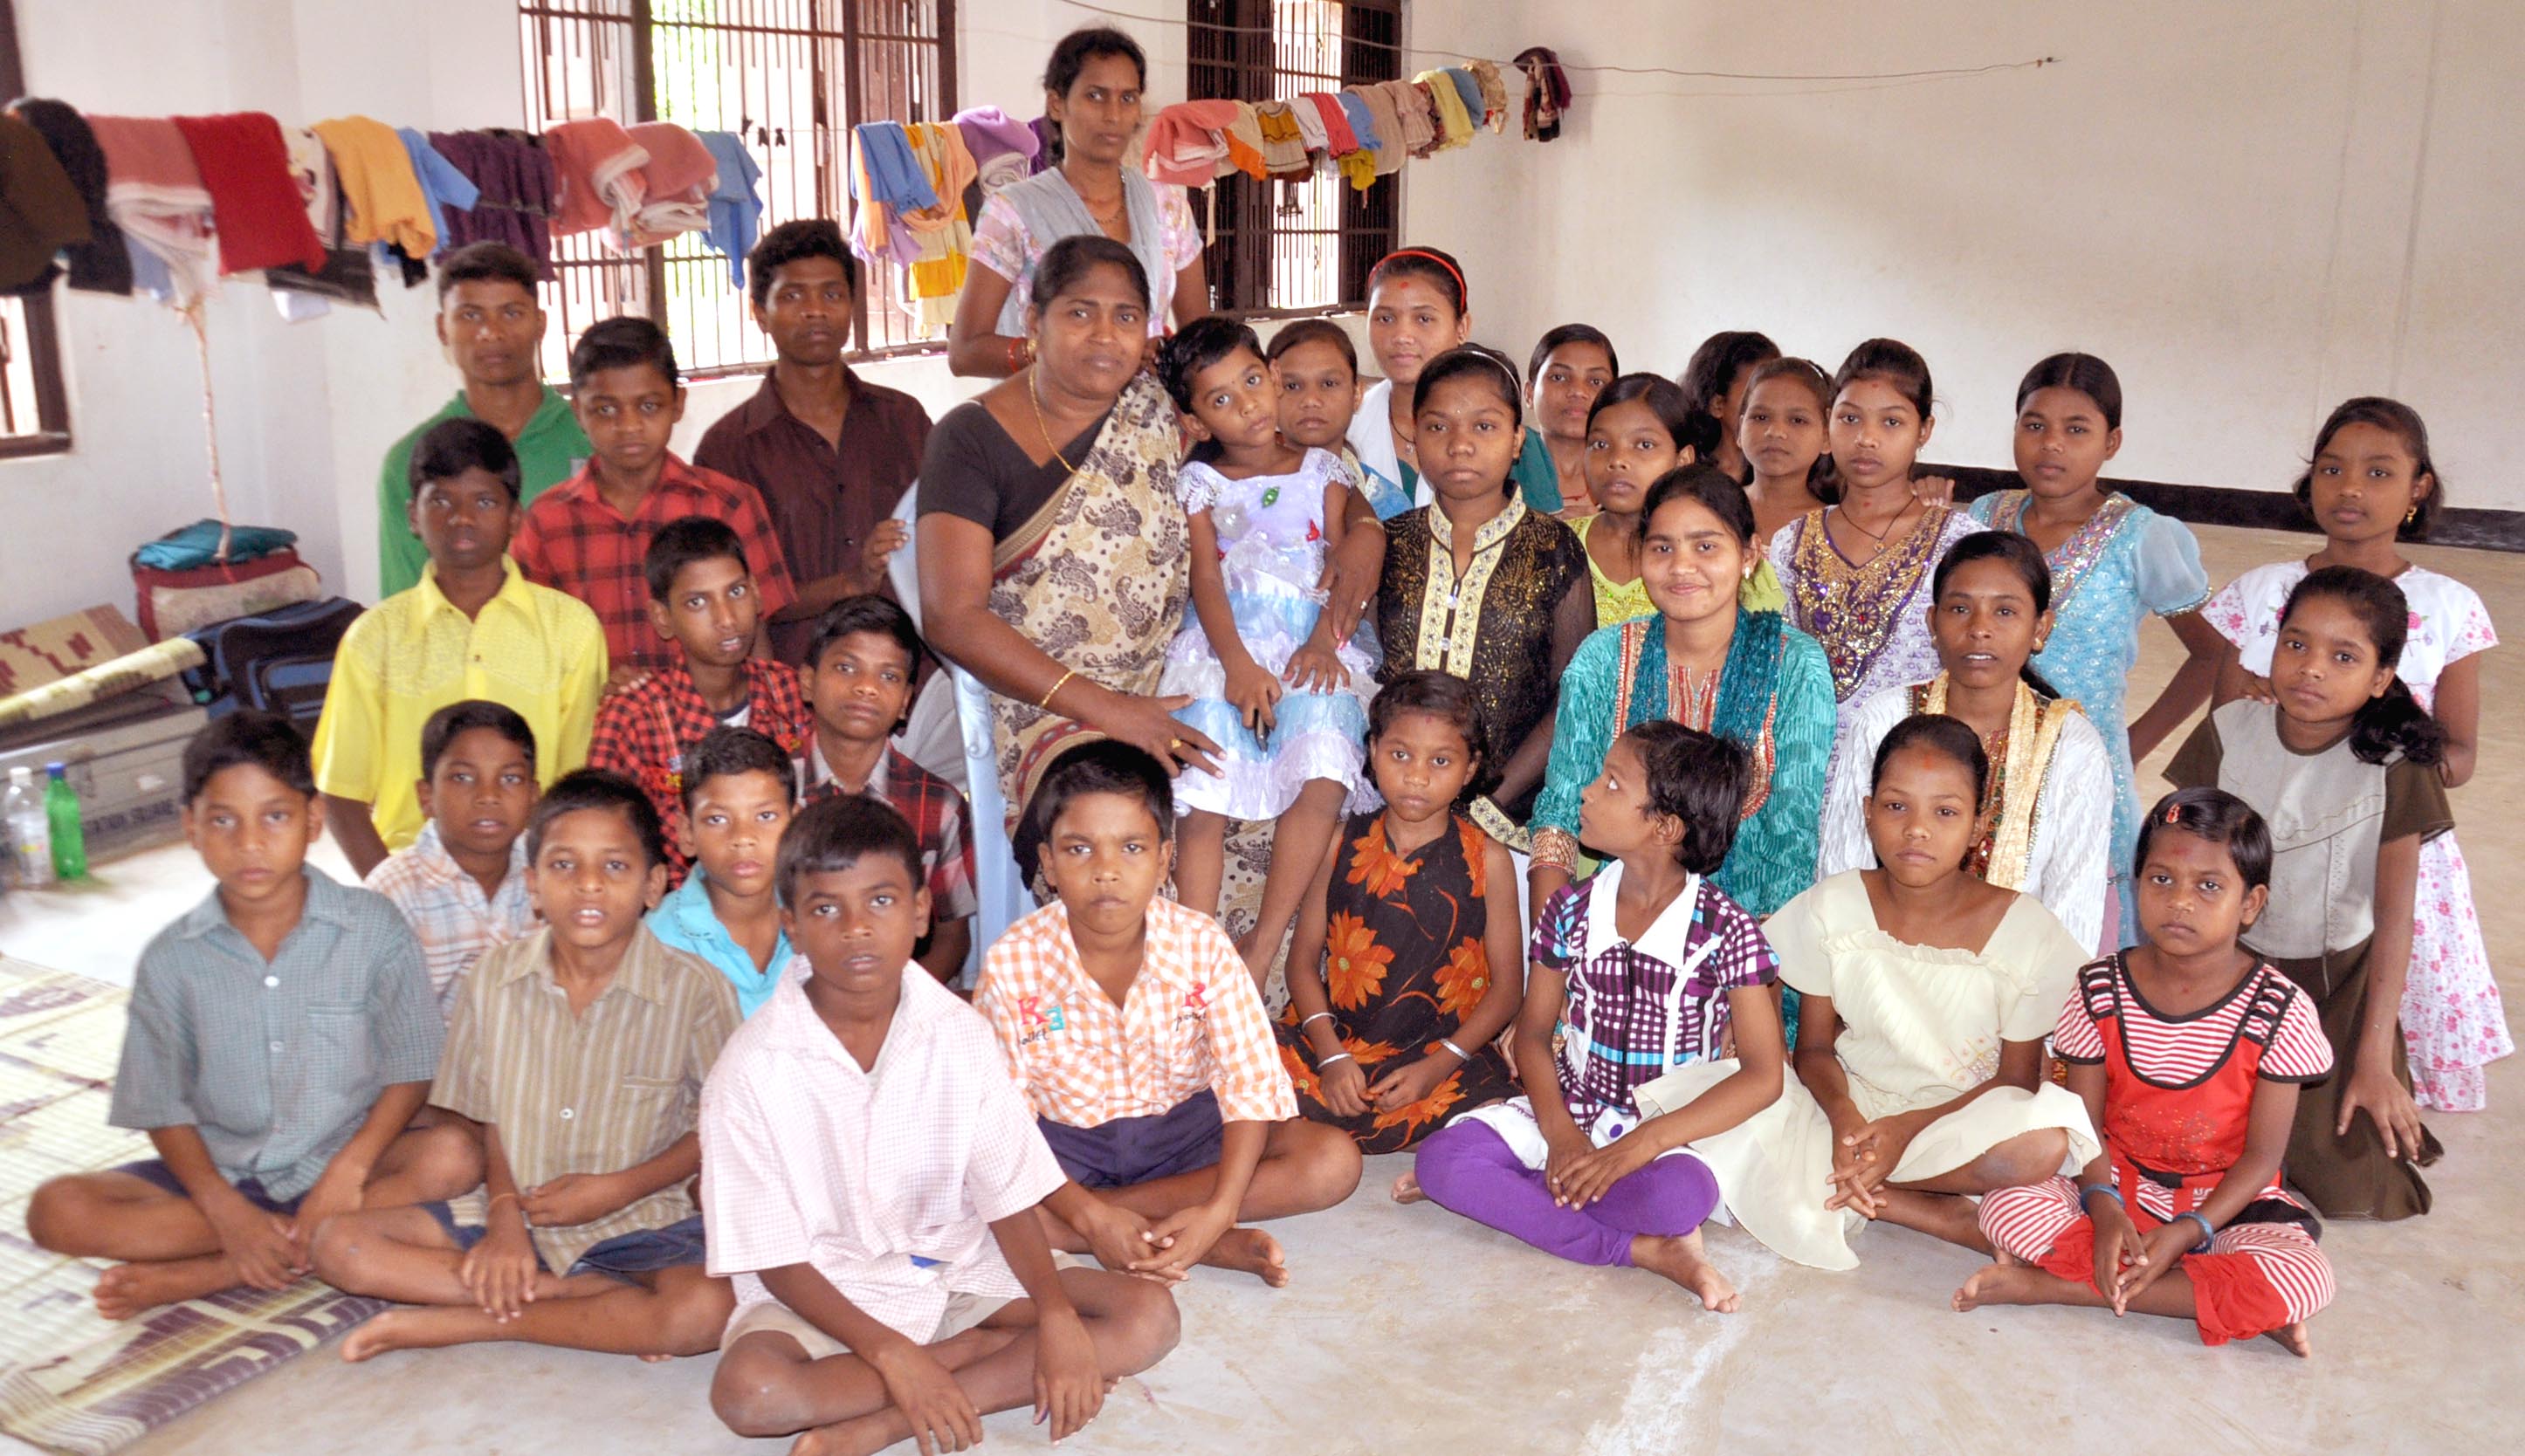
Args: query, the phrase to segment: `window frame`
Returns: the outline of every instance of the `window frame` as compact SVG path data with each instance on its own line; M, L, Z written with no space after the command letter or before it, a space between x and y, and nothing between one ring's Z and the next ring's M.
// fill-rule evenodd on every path
M1213 240L1204 247L1204 267L1217 311L1239 318L1277 319L1356 314L1365 309L1366 277L1377 260L1400 243L1402 211L1399 173L1383 177L1365 193L1340 188L1340 221L1335 230L1339 276L1334 301L1319 305L1282 306L1271 301L1273 189L1283 185L1239 174L1221 178L1213 186ZM1276 64L1273 0L1185 0L1187 89L1189 99L1284 99ZM1405 0L1347 0L1342 6L1343 36L1340 86L1400 78ZM1260 227L1248 228L1248 218L1262 218Z
M551 123L546 105L557 48L584 39L588 53L572 62L600 100L618 79L628 82L619 100L630 114L614 118L624 124L658 120L657 29L662 25L714 33L742 50L747 37L781 35L815 44L833 42L841 53L831 73L817 60L817 91L808 104L820 113L829 94L838 93L842 119L813 124L824 136L801 143L816 150L815 175L819 193L830 186L835 223L848 230L848 151L851 128L873 118L862 114L863 97L876 82L882 45L907 43L935 46L936 116L906 120L945 121L957 108L958 0L934 0L936 38L900 34L888 17L868 11L886 0L829 0L831 10L819 16L813 0L804 26L771 24L753 12L741 24L677 11L662 20L651 0L518 0L521 108L530 125ZM571 273L638 272L636 297L624 300L624 309L654 320L674 339L668 252L675 241L625 256L602 244L594 260L563 257L564 239L556 238L556 278L538 287L539 302L555 323L565 358L571 324L589 325L601 318L573 319L566 288ZM877 315L892 305L895 289L883 283L888 267L855 259L859 283L843 359L854 364L946 352L945 338L870 345ZM767 372L769 359L692 364L690 341L675 338L679 364L688 380L740 377ZM619 77L595 54L601 26L620 26L627 73ZM736 290L740 328L752 328L746 292ZM810 129L794 121L767 128L784 134ZM785 220L766 203L765 230ZM714 271L724 267L718 254L709 253L703 265ZM824 215L819 196L816 211L799 217Z
M36 415L34 430L0 437L0 460L68 453L74 444L55 307L55 288L48 287L40 293L19 295L25 337L18 344L26 353ZM0 95L21 96L26 95L14 0L0 0Z

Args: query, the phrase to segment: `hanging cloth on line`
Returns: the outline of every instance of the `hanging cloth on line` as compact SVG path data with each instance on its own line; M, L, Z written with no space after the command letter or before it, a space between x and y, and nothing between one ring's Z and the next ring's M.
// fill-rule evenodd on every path
M919 242L919 255L907 267L906 291L911 311L926 333L942 333L951 321L967 272L972 236L963 198L977 171L958 125L951 123L916 123L906 128L916 161L942 205L906 214L903 218Z
M108 165L108 211L122 230L132 257L136 285L145 275L160 286L152 291L183 308L213 289L212 201L181 132L169 120L92 116L86 119Z
M706 131L697 134L715 161L717 180L708 200L708 244L726 258L732 287L742 290L746 287L745 264L758 238L764 208L756 188L762 174L740 135L726 131Z

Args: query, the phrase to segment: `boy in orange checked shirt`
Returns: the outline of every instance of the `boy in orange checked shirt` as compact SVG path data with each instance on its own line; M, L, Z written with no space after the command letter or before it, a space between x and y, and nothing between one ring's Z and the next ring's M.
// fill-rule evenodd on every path
M1244 1270L1278 1287L1289 1278L1278 1240L1240 1224L1332 1207L1355 1189L1362 1168L1357 1145L1339 1130L1302 1121L1258 992L1233 944L1213 918L1157 896L1172 869L1174 817L1167 775L1145 752L1109 740L1070 751L1048 771L1028 810L1040 835L1040 864L1059 900L1015 923L987 952L975 996L1068 1182L1041 1205L1054 1247L1092 1254L1108 1268L1173 1283L1198 1262Z

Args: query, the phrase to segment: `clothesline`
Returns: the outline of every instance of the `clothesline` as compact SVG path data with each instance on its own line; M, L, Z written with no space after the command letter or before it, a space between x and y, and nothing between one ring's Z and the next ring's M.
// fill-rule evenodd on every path
M2035 69L2059 62L2057 57L2047 56L1975 66L1885 72L1838 73L1766 73L1710 71L1675 68L1561 63L1564 72L1670 76L1685 79L1815 82L1857 81L1860 82L1956 79L2005 70ZM1437 47L1407 45L1344 33L1341 45L1397 54L1487 62L1505 68L1516 64L1511 58L1486 56ZM1151 15L1079 0L1061 0L1069 8L1132 23L1190 30L1195 23L1182 16ZM1199 26L1208 33L1282 36L1283 28L1272 25L1242 25L1203 22ZM1580 92L1587 95L1657 94L1700 94L1645 92Z

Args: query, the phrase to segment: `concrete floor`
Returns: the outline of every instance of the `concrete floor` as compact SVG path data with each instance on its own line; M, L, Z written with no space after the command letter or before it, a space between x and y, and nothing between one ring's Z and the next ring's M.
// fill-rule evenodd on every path
M1075 1450L1097 1453L1670 1453L1725 1442L1745 1451L2389 1451L2474 1452L2512 1448L2514 1392L2525 1387L2525 1254L2492 1238L2525 1195L2525 1162L2510 1132L2525 1101L2525 1062L2493 1069L2491 1113L2432 1120L2450 1154L2432 1175L2437 1211L2403 1226L2332 1225L2325 1236L2342 1292L2313 1328L2315 1359L2297 1362L2266 1341L2204 1351L2187 1324L2058 1310L1949 1311L1948 1295L1978 1260L1900 1230L1867 1235L1861 1270L1837 1276L1785 1264L1733 1230L1712 1233L1711 1250L1744 1289L1744 1313L1712 1317L1650 1275L1568 1267L1426 1205L1401 1210L1382 1195L1406 1158L1373 1159L1360 1192L1342 1209L1278 1225L1296 1279L1285 1291L1205 1272L1182 1295L1184 1342L1164 1364L1117 1392ZM729 1436L707 1410L710 1359L656 1366L520 1346L389 1356L355 1370L319 1351L215 1402L131 1448L133 1455L314 1452L504 1453L643 1448L728 1453L778 1449ZM0 901L0 948L39 963L120 980L144 936L203 892L200 871L180 846L103 866L94 887L43 906ZM2525 866L2525 823L2500 807L2525 797L2525 656L2512 650L2489 657L2481 773L2456 799L2456 813L2510 1002L2525 997L2515 947L2525 945L2525 898L2500 893ZM2472 584L2513 631L2525 632L2525 556L2420 550L2412 555ZM2201 532L2213 580L2313 546L2305 536L2216 529ZM2133 692L2143 704L2174 667L2171 634L2153 629ZM1038 1442L1021 1413L989 1421L992 1446Z

